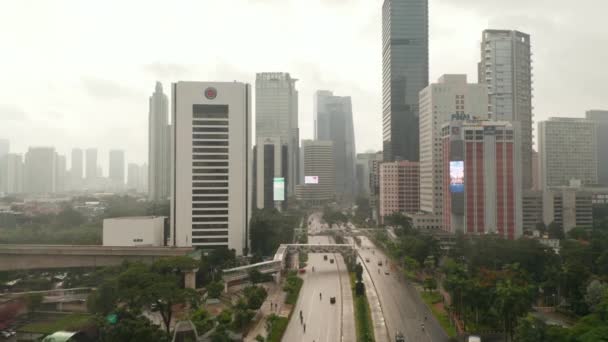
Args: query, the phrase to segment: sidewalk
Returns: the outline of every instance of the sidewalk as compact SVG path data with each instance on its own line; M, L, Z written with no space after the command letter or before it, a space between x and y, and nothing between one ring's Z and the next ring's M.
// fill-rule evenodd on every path
M279 316L288 317L290 309L289 305L284 304L285 300L286 294L282 289L283 284L272 283L271 285L265 285L268 291L268 295L265 301L260 308L256 316L258 320L254 327L250 330L244 340L246 342L255 342L255 338L257 335L266 336L266 318L273 313ZM276 306L276 309L271 309L271 303Z

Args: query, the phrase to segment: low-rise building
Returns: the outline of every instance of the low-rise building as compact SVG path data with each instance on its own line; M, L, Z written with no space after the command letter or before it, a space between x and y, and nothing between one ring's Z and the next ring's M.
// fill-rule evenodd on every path
M144 217L125 217L104 219L103 224L103 246L165 246L165 229L166 217L160 216L146 216Z

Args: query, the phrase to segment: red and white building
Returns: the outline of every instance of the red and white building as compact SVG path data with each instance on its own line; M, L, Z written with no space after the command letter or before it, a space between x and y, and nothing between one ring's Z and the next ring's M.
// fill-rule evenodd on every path
M419 181L420 177L419 172L419 163L408 161L397 161L393 162L380 163L379 182L379 219L382 224L385 217L390 215L396 212L406 214L411 214L419 212Z
M443 150L443 176L443 222L446 230L453 232L460 230L471 234L484 234L495 233L509 239L515 239L522 235L522 191L521 160L517 124L499 121L482 121L468 120L467 116L455 115L452 121L442 126Z

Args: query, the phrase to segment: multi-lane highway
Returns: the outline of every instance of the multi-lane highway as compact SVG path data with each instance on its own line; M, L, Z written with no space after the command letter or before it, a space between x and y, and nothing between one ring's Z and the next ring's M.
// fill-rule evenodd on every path
M427 342L441 342L448 341L448 337L434 318L414 288L406 282L403 275L398 273L388 258L365 237L361 236L362 245L359 251L361 256L366 260L365 265L369 271L378 294L391 342L395 340L395 334L400 331L405 335L406 341Z
M308 257L308 263L305 274L303 275L304 283L296 306L282 341L297 342L303 341L330 342L342 341L344 323L342 319L346 318L348 329L354 329L354 318L351 311L344 310L342 292L341 281L348 281L348 275L340 254L327 254L328 260L324 260L324 254L315 254L311 253ZM331 242L327 236L311 236L308 243L315 244L319 243L324 244ZM330 303L331 296L336 298L335 304ZM349 303L344 302L344 304L352 306L352 296ZM299 319L301 310L303 319ZM333 264L329 261L334 258ZM304 323L307 327L304 332ZM353 322L348 324L349 320Z

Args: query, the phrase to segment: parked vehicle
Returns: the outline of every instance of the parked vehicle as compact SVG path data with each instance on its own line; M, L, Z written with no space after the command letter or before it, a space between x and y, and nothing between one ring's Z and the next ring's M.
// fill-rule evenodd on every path
M301 268L300 270L299 268L299 273L302 274L306 273L306 269L305 268Z
M406 341L404 336L401 332L397 332L395 336L395 342L404 342Z
M333 264L334 263L334 259L330 259L330 263Z
M378 261L377 265L379 266L383 266L383 262L381 261L382 260Z
M367 258L364 260L368 263L371 261L369 260L371 259Z
M334 297L330 297L330 304L335 304L336 302L336 298Z

